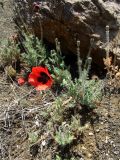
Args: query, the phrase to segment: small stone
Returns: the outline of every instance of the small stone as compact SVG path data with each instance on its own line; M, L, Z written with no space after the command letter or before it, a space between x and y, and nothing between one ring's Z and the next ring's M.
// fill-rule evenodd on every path
M115 143L113 142L115 141L110 141L111 144Z
M92 158L92 154L89 153L88 156L88 158Z
M86 149L83 145L82 148L83 150L87 150Z
M94 144L92 143L89 144L92 146L94 146Z
M94 134L91 132L89 132L89 136L93 136Z
M39 127L40 125L38 120L36 120L35 123L35 125Z
M106 152L106 156L109 156L108 152L107 154Z
M108 143L109 139L108 135L107 137L106 135L105 143Z
M39 147L36 143L34 146L33 144L30 148L30 153L34 158L38 153L38 149Z
M100 130L98 129L96 130L97 134Z
M119 151L114 151L114 154L117 155L119 154Z
M42 146L45 146L46 145L46 141L44 139L42 142Z
M114 145L113 143L113 147L116 147L115 143Z

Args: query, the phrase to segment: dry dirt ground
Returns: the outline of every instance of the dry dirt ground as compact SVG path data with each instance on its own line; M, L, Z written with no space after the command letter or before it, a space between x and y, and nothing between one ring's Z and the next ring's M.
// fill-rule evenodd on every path
M26 96L30 91L30 88L26 86L27 87L19 87L14 83L7 82L5 77L1 72L0 77L0 160L50 160L54 160L53 156L57 151L54 142L48 143L49 139L49 135L45 135L43 131L45 130L45 122L39 117L39 113L46 108L49 101L47 95L42 96L35 93L31 93L30 95ZM71 149L77 160L120 160L120 94L113 94L110 98L106 96L101 103L101 105L96 109L94 114L90 115L85 112L81 114L81 121L89 126L85 131L82 139L78 139L78 142ZM4 1L0 0L0 40L7 38L15 31L14 26L14 22L13 24L12 17L13 13L11 9L13 3L9 0ZM35 124L36 118L38 118L40 125L39 129L41 133L39 136L39 140L37 145L38 149L38 155L37 152L37 148L30 148L28 140L28 136L26 132L34 131L38 129ZM17 100L23 96L19 104ZM48 145L43 145L44 139ZM34 158L34 152L37 155Z
M52 140L49 135L49 131L46 127L46 123L40 114L41 112L46 110L51 102L52 98L51 98L46 94L41 95L40 93L36 94L35 92L31 92L31 94L27 95L31 90L30 86L19 87L16 83L9 83L5 81L5 76L1 75L0 82L0 108L1 106L0 113L0 159L10 160L8 159L17 160L53 160L56 158L53 158L57 151L56 143ZM68 150L72 153L68 153L64 150L62 154L70 154L74 155L77 159L75 160L120 160L120 99L120 94L112 95L110 99L106 96L96 110L91 114L84 112L80 114L80 118L82 123L89 126L85 130L82 137L78 138L77 142ZM36 145L31 148L28 139L28 135L26 134L36 130L39 131L39 139ZM36 124L36 117L39 122L39 128ZM42 144L46 141L46 145Z

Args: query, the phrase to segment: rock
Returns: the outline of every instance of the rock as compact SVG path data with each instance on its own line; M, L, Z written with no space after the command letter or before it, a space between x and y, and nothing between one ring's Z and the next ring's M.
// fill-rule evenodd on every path
M31 8L31 14L30 12L32 25L35 34L39 37L41 37L41 25L42 23L43 37L43 38L49 42L50 43L55 44L55 38L57 37L61 43L61 47L63 52L70 54L71 53L76 54L76 48L77 40L80 40L81 44L80 47L81 53L80 51L81 57L85 57L88 52L90 45L90 39L94 37L94 46L92 50L92 53L93 61L97 63L98 64L103 66L103 57L105 57L106 43L106 38L105 29L106 25L109 25L110 31L110 50L111 54L118 54L116 55L120 56L120 2L119 0L83 0L49 0L40 1L41 6L39 11L40 15L35 16L36 12L32 11L32 0L31 0L29 5ZM120 61L119 59L118 57L118 61ZM25 2L20 2L23 3Z
M98 129L96 129L97 134L99 132L101 131Z
M91 132L89 132L89 136L93 136L94 134Z
M92 159L90 158L92 158L92 154L90 153L88 153L88 158Z
M39 146L37 144L33 144L35 145L30 146L30 153L34 158L38 153Z

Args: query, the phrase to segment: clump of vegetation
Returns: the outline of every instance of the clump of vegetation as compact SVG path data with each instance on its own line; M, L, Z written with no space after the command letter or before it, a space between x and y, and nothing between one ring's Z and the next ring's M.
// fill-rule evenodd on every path
M3 69L5 66L10 66L10 65L14 67L15 69L16 67L16 66L20 58L20 50L18 44L16 44L15 39L15 37L10 37L7 41L1 42L0 55L0 64Z
M14 78L16 77L16 70L19 70L20 64L20 52L19 45L16 43L17 39L17 35L13 36L11 36L7 41L1 42L0 55L0 69L5 71L7 79Z
M33 133L29 132L28 135L29 138L28 138L30 145L31 145L37 142L38 138L38 133L36 132L31 132Z
M47 55L47 53L45 49L45 48L41 42L38 38L31 34L28 35L24 33L24 39L25 39L22 43L24 49L24 53L22 53L22 56L21 54L23 62L28 65L29 68L35 66L37 66L45 64L46 59Z

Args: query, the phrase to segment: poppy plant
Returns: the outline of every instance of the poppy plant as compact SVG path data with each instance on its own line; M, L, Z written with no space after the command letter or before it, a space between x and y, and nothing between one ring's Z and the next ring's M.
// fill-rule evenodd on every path
M48 69L45 67L46 68L39 66L35 67L34 68L33 66L32 71L29 75L28 78L28 82L33 86L37 89L35 90L45 90L51 87L53 83L53 80L49 72L48 73Z

